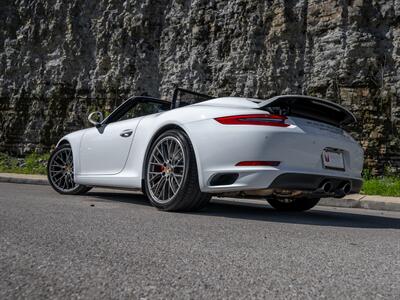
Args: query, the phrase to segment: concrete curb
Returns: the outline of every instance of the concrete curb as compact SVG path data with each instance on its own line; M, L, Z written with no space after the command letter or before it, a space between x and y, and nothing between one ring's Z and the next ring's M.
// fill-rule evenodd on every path
M355 194L356 195L349 195L344 198L339 199L335 198L322 198L318 205L323 206L337 207L350 208L359 208L375 210L394 211L400 211L400 197L393 197L375 196ZM25 184L44 185L48 185L47 176L41 175L11 174L13 173L0 173L0 182L14 183Z
M45 185L49 185L48 181L46 176L40 175L28 175L22 174L4 173L0 173L0 182L17 183L24 184Z
M400 197L394 197L366 195L349 195L344 198L340 199L334 198L322 198L318 205L327 206L339 207L352 208L359 208L375 210L396 211L400 211Z

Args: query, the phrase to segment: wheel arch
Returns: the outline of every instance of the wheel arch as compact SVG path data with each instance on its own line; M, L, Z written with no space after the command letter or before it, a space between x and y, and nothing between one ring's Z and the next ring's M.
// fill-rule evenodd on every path
M80 139L75 137L75 135L67 135L60 139L56 146L56 148L57 148L64 145L68 145L71 147L73 155L74 166L75 174L79 174L80 170L79 148L80 146Z
M56 148L63 145L67 144L71 145L71 143L65 138L62 139L57 143Z
M145 193L144 185L145 171L145 165L149 151L151 146L157 138L158 136L167 131L173 129L179 130L185 133L188 137L193 149L195 155L196 163L198 171L198 179L200 184L202 178L201 175L202 173L200 167L200 162L195 144L194 144L189 132L185 129L183 125L181 124L170 123L163 126L158 129L152 136L146 148L146 149L143 161L142 169L141 188L143 193Z

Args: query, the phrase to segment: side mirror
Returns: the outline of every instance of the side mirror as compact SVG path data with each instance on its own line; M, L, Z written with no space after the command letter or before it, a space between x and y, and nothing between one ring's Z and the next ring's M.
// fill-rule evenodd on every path
M88 117L88 121L95 126L98 127L100 126L103 120L103 114L101 112L98 111L90 113Z

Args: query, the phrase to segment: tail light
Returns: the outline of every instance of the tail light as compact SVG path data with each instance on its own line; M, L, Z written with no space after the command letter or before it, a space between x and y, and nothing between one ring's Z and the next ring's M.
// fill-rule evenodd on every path
M290 125L285 123L287 117L281 115L259 114L251 114L247 115L240 115L230 116L215 118L216 121L222 124L227 125L251 125L272 126L283 127L287 127Z

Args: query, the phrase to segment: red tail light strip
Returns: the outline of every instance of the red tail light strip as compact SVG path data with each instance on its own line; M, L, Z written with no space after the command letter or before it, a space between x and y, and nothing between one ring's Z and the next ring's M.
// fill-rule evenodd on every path
M249 115L241 115L221 117L214 119L218 122L225 125L255 125L268 126L287 127L290 125L285 123L287 117L279 115L261 114L251 114Z

